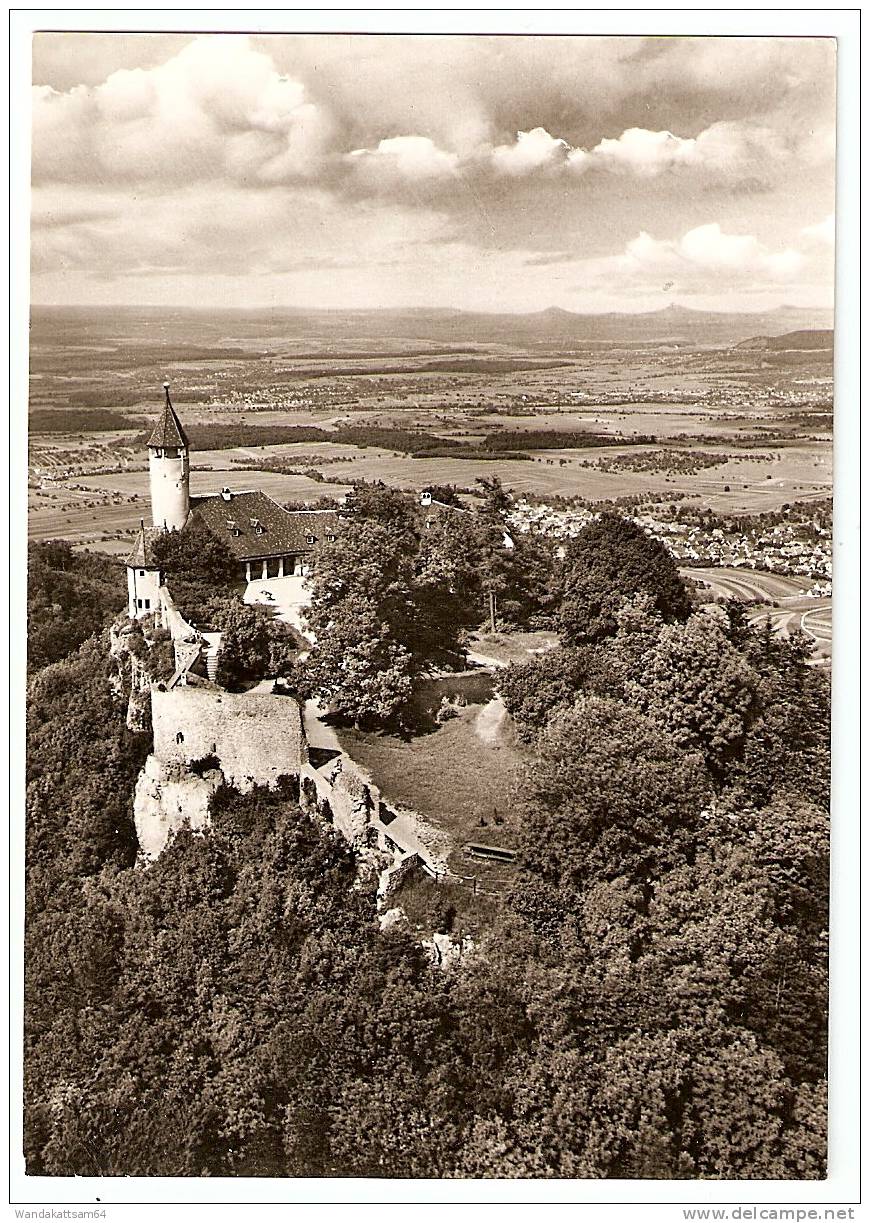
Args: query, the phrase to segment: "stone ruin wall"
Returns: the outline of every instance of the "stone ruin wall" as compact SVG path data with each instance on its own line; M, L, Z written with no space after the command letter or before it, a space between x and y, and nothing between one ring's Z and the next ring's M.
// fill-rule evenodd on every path
M379 908L384 905L408 873L419 868L436 878L446 872L450 838L441 830L435 829L413 811L386 805L369 778L351 758L342 753L320 768L307 764L301 769L300 804L331 825L363 856L373 852L385 856L388 863L381 875L378 892Z
M382 908L410 870L422 869L436 877L446 872L449 838L414 812L385 805L368 776L344 753L318 769L309 763L300 707L293 697L259 693L237 694L211 688L177 687L167 692L153 687L150 694L154 745L136 787L134 810L138 840L144 858L153 860L163 851L174 833L184 827L202 831L210 825L210 800L223 782L246 794L256 786L274 787L282 776L299 777L302 807L328 821L359 853L382 853L389 864L382 874L379 903ZM206 762L206 769L191 767Z
M222 774L217 770L206 771L202 777L192 774L182 765L164 763L151 754L137 780L134 795L134 821L141 854L146 859L154 861L166 847L172 834L185 826L194 831L202 831L210 825L210 802L222 782Z
M376 788L364 779L350 759L342 754L320 771L309 764L303 767L300 800L304 806L332 824L350 844L358 848L365 844L370 821L380 808L380 796Z
M209 826L211 800L222 783L247 793L256 786L275 786L281 776L298 776L307 757L299 705L293 698L259 694L235 694L221 691L179 687L166 692L153 687L150 694L154 747L137 782L134 799L134 817L142 858L153 860L163 851L174 833L186 827L200 832ZM201 773L190 768L194 763L209 760L211 765Z
M152 690L151 705L155 757L165 763L189 764L215 757L227 783L245 794L256 786L274 786L281 776L298 776L307 756L299 704L291 697L281 697L268 694L241 694L179 686L169 691Z

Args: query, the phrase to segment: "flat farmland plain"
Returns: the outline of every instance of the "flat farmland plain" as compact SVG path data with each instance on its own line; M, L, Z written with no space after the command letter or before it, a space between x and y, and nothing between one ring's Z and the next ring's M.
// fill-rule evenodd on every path
M476 478L498 476L505 487L522 496L551 495L606 500L650 492L665 497L678 493L720 512L753 513L776 509L793 500L830 496L831 458L811 448L773 450L773 463L755 461L752 450L722 465L689 474L596 470L605 458L628 452L620 448L577 450L534 451L528 460L455 459L447 457L427 459L364 450L346 463L331 464L323 473L333 482L358 478L381 481L395 487L422 488L435 483L472 487Z
M29 535L35 538L63 536L113 547L149 511L144 448L132 439L160 410L160 383L169 376L176 408L188 425L363 425L424 430L431 438L480 444L489 433L551 430L649 436L667 450L728 451L726 463L680 472L681 460L637 467L612 462L623 453L644 454L640 447L528 450L528 459L418 458L394 451L319 442L197 451L193 457L193 492L258 487L282 502L342 496L351 480L365 479L412 490L439 483L473 489L476 478L497 476L516 495L578 497L598 502L638 496L665 502L674 498L727 514L776 510L785 503L831 495L831 351L791 353L785 364L766 352L733 347L757 334L778 335L799 326L829 326L785 314L781 319L703 317L690 311L593 323L562 314L520 319L437 314L213 312L80 310L34 312L31 335L31 408L71 413L104 409L124 413L136 426L127 433L38 433L31 438ZM316 478L263 470L278 463L316 472Z
M496 476L518 496L555 495L601 501L649 493L666 499L680 493L687 502L703 504L718 512L753 513L778 509L786 503L831 495L831 456L820 447L790 446L763 451L773 457L760 462L757 450L722 449L726 463L690 473L598 469L622 455L642 455L654 447L615 447L532 452L528 460L416 458L373 447L363 448L327 443L299 444L198 452L193 457L191 490L194 495L214 494L226 485L236 491L257 487L279 501L314 501L323 496L341 499L353 480L381 481L394 488L421 489L432 484L453 484L460 488L473 487L477 478ZM73 480L52 482L49 492L31 491L28 535L36 540L57 537L92 540L136 527L141 516L148 517L148 474L144 467L128 471L78 476ZM319 471L321 478L262 470L276 460ZM696 444L693 448L716 454L717 446Z
M537 431L546 429L563 432L586 430L609 434L620 433L627 436L646 435L661 439L702 434L721 435L724 440L740 437L748 428L773 427L775 423L770 414L754 413L748 417L738 412L728 413L698 404L668 406L631 403L621 405L549 410L545 406L530 416L510 416L503 413L490 413L474 416L474 432L491 432L501 428Z
M102 537L136 529L142 517L150 523L150 503L148 493L148 472L143 470L80 477L76 479L77 490L64 489L63 505L41 502L32 495L28 521L28 534L31 539L67 538L78 543L89 543L99 550L116 551L104 545L114 542ZM314 502L322 495L340 499L350 486L331 482L319 483L305 476L259 471L243 471L231 463L215 471L192 470L190 491L194 495L215 494L227 485L234 490L259 489L281 502L294 501Z

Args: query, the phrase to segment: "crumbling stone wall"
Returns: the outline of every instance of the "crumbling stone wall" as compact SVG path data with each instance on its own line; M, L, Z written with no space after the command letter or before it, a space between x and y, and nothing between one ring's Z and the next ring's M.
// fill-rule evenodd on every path
M180 687L167 691L151 690L154 753L161 762L187 764L215 757L228 784L245 793L257 786L275 786L281 776L298 776L307 758L299 704L291 697L266 694L238 694L208 689Z
M377 892L378 909L386 908L392 898L399 889L402 883L408 876L421 868L423 864L417 853L405 853L380 874Z
M199 776L191 772L181 763L165 763L151 754L137 780L134 796L134 820L141 853L145 859L155 860L164 849L172 836L182 828L188 827L195 831L202 831L210 825L210 804L214 794L224 780L219 770L210 770Z
M447 859L450 848L450 838L446 832L430 824L415 811L396 805L388 805L382 802L378 815L371 823L377 846L395 855L410 853L417 855L422 865L432 874L437 875L447 870Z
M446 833L430 825L415 812L403 808L387 806L368 777L350 757L342 753L318 768L309 763L303 766L301 774L300 799L302 806L330 822L358 851L373 850L389 855L394 865L402 860L410 863L405 869L421 868L436 877L446 871L450 842Z
M370 822L380 809L380 796L376 788L362 776L350 758L341 754L319 770L309 765L303 768L302 802L309 807L315 807L319 815L331 822L350 844L358 846L364 841Z
M174 601L167 585L161 585L159 592L162 625L169 631L173 641L196 641L199 635L196 629L185 620Z

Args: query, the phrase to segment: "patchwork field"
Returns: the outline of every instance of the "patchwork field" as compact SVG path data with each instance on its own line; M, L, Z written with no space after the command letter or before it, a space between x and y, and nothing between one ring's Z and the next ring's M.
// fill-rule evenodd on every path
M755 571L715 568L685 568L681 572L689 578L703 582L720 597L752 604L760 600L765 606L751 608L747 616L751 623L760 624L769 618L776 631L782 634L803 631L814 640L813 658L817 665L829 666L831 659L832 629L832 599L811 597L806 592L814 585L807 579Z
M561 313L516 318L446 314L162 311L36 311L32 322L31 406L43 431L77 413L110 411L112 427L104 432L41 431L30 438L29 531L32 538L63 536L112 551L147 512L147 478L144 449L133 440L159 409L163 378L171 377L175 404L189 426L317 426L417 430L431 440L481 450L487 437L518 433L532 438L543 430L654 438L652 448L720 453L728 461L695 469L634 461L652 449L644 446L537 450L531 441L523 460L483 456L420 458L380 444L362 449L339 441L196 450L193 465L193 493L259 487L282 502L340 498L352 480L365 479L412 490L439 483L473 489L477 478L496 476L517 495L575 497L596 501L643 497L665 502L676 499L730 514L776 510L790 501L829 497L832 479L832 376L830 348L784 354L734 348L763 325L776 335L793 327L830 324L793 315L755 319L681 312L587 320ZM132 421L129 433L117 428L118 412ZM297 466L297 474L264 468Z

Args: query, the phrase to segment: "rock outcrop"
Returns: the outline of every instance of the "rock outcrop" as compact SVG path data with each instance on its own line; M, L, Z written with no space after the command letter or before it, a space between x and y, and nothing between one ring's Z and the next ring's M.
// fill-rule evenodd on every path
M163 762L151 754L137 781L134 796L134 820L142 858L153 862L166 847L173 835L183 828L201 832L210 825L210 804L215 793L225 780L219 769L206 770L201 776L189 770L180 762Z

